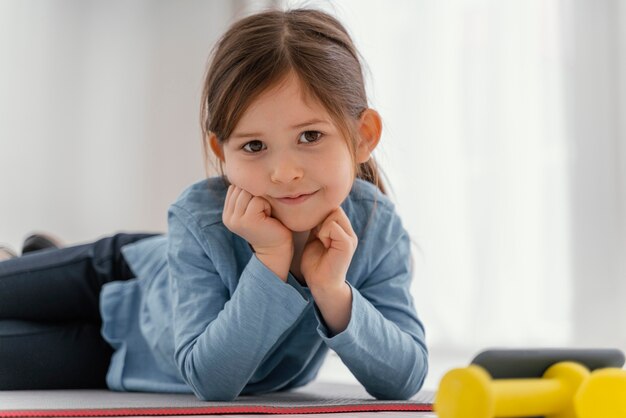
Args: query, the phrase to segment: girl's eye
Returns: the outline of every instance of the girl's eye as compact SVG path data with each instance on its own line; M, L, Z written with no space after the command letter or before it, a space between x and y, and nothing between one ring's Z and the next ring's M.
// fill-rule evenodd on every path
M316 142L321 138L322 134L321 132L315 131L304 131L300 136L300 138L301 142L308 143L312 143Z
M263 150L264 149L264 145L261 141L257 140L254 140L247 143L242 147L246 152L251 153L257 153Z

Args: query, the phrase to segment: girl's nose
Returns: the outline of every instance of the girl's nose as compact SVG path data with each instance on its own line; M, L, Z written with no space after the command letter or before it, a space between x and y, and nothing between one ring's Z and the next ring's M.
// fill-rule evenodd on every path
M304 171L301 165L293 157L283 157L277 159L271 170L270 178L273 183L287 183L302 178Z

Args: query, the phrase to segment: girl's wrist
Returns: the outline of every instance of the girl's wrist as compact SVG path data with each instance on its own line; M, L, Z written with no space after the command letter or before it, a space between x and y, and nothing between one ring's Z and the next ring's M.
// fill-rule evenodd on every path
M311 288L311 293L320 311L331 336L338 334L344 331L347 327L351 317L352 293L349 285L344 281L337 287Z
M314 299L318 300L331 299L337 295L341 293L345 293L346 287L348 286L344 279L341 281L336 281L329 285L314 285L308 284L308 286Z
M262 251L255 251L257 258L270 270L280 278L283 282L287 282L291 260L293 256L293 248L290 252L286 249L281 253L269 253Z
M257 255L261 254L271 256L273 257L278 256L282 256L284 257L289 256L290 260L288 261L291 262L291 257L293 257L294 249L293 242L285 240L283 244L272 246L263 246L251 244L252 248Z

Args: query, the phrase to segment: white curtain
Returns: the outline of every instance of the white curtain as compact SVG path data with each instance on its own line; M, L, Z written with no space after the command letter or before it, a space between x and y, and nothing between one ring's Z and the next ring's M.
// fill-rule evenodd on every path
M427 384L433 388L444 369L469 362L473 355L486 347L613 346L626 350L626 236L626 29L626 3L619 1L546 0L372 1L345 0L341 2L314 2L339 16L350 29L370 68L370 97L385 119L383 140L377 154L387 172L397 205L415 242L418 267L413 288L418 310L425 322L434 366Z
M26 233L37 228L59 234L69 242L85 241L120 230L165 230L166 208L184 187L203 176L198 121L198 103L206 58L213 43L234 17L273 3L290 6L309 5L323 8L343 19L369 65L368 88L372 103L384 117L384 135L377 155L389 178L393 198L415 243L416 276L413 289L419 314L425 322L432 358L431 388L446 368L467 362L474 353L488 346L616 346L626 350L626 79L626 3L619 0L420 0L380 0L227 2L183 1L9 0L0 4L0 240L18 246ZM334 356L321 374L327 378L351 379Z

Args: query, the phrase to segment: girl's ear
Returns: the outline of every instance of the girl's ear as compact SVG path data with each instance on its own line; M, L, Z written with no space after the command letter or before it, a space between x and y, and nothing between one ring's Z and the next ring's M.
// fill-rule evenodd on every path
M380 115L374 109L368 108L362 112L361 116L358 123L359 139L356 149L356 161L360 164L369 160L371 154L378 144L382 131L382 121Z
M207 138L207 140L209 143L211 149L220 161L224 162L224 158L222 145L219 142L216 135L212 132L210 132Z

